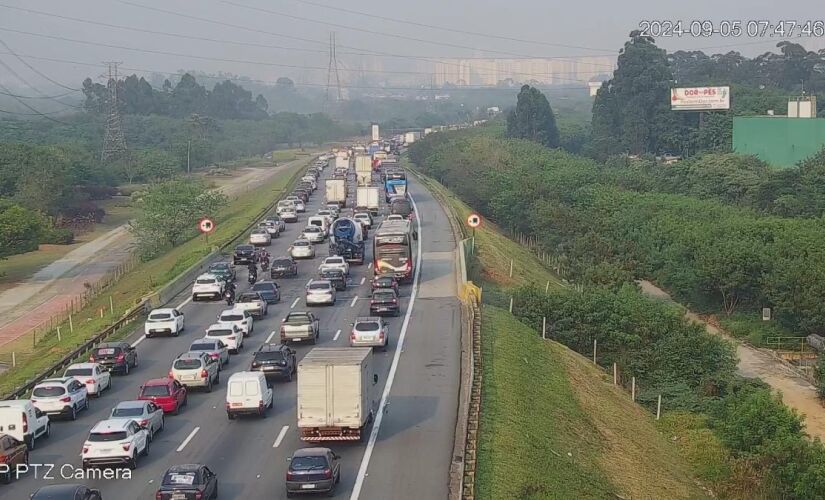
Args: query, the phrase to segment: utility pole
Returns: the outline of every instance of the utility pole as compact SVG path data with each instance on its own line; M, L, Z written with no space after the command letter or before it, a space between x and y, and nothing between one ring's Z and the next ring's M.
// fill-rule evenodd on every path
M190 162L191 142L191 138L188 142L187 153L187 174L191 174Z
M102 153L101 158L105 161L128 155L128 150L122 125L122 121L119 108L118 83L118 66L121 62L105 62L108 66L108 75L107 84L109 92L107 106L107 120Z
M343 100L343 96L342 91L339 72L339 64L337 58L335 32L330 32L329 51L328 74L325 96L324 108L327 109L329 99L330 87L331 87L333 78L335 79L335 84L337 88L337 99L339 102Z

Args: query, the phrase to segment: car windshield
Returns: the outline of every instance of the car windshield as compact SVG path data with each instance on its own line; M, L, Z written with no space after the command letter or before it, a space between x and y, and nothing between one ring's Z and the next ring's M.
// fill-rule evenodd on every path
M287 322L291 324L299 324L297 325L305 324L309 324L310 320L308 316L304 314L298 315L289 315L287 318Z
M328 258L325 263L328 264L343 264L344 262L342 258Z
M167 472L162 481L163 486L175 486L177 485L190 486L197 483L197 473L193 471L191 472Z
M257 360L276 361L280 361L284 359L283 354L279 351L263 351L261 352L256 352L254 358Z
M87 440L91 442L104 442L121 441L127 439L127 433L124 431L116 431L112 432L91 433Z
M64 376L68 377L85 376L90 376L94 373L92 368L70 368L65 371Z
M62 396L66 392L64 387L60 386L48 386L46 387L38 387L33 390L32 395L33 397L44 398L55 397Z
M395 294L391 292L382 293L380 292L376 292L373 296L374 299L381 300L391 300L395 298Z
M148 317L148 321L153 322L159 322L166 321L172 318L172 315L169 313L153 313Z
M325 468L328 466L326 458L322 456L305 456L301 457L294 457L290 463L290 469L299 471L320 469Z
M213 279L199 279L195 282L198 284L215 284L217 280Z
M360 322L355 324L355 330L361 332L367 332L374 331L379 329L379 322Z
M225 314L221 315L220 321L227 322L243 321L245 319L244 318L243 314L235 313L227 313L229 314Z
M115 408L112 413L112 417L138 417L143 415L144 411L143 407L129 407L125 408Z
M287 267L291 266L291 261L286 259L281 259L273 262L272 266Z
M256 293L243 293L238 297L237 302L251 302L259 300L259 295Z
M330 288L330 285L327 283L312 283L308 286L310 290L326 290Z
M164 385L153 385L149 386L145 386L142 391L142 395L151 397L156 396L169 396L169 391L168 386Z
M196 342L191 345L189 351L211 351L215 349L215 344L212 342Z
M201 360L197 359L179 359L174 362L174 368L177 370L186 370L199 369L201 366Z
M233 334L234 332L230 329L215 329L208 331L207 335L214 337L218 337L229 336Z
M305 241L296 241L294 244L294 246L302 247L309 246L309 242Z

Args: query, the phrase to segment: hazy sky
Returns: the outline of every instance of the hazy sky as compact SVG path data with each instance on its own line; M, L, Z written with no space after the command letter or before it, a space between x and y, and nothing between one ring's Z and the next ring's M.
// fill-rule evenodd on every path
M173 73L182 68L212 72L225 71L271 82L283 75L303 83L325 85L329 32L337 32L338 56L344 75L361 74L391 80L403 77L425 79L426 59L438 57L555 57L615 54L641 20L721 20L788 19L802 21L821 11L820 0L760 0L728 2L705 0L678 2L643 0L630 3L598 0L567 2L528 0L491 1L449 0L420 0L401 2L370 0L307 0L347 12L316 6L301 0L28 0L0 0L0 39L38 71L65 85L76 87L85 76L97 77L105 71L101 61L120 61L128 74L138 70ZM749 38L744 35L738 38L693 39L689 36L657 40L666 49L705 48L708 53L738 50L750 56L774 48L777 38ZM0 44L0 59L35 88L55 88L51 83L26 66ZM527 43L429 28L412 23L437 25L467 31L542 42ZM7 85L26 86L6 68L0 65L0 80ZM141 8L138 4L238 26L222 25ZM122 27L109 27L22 11L14 8L33 10ZM811 49L825 48L823 39L793 39ZM123 27L218 40L197 40L131 30ZM243 8L239 4L279 12L275 14ZM292 18L283 14L339 25L333 26ZM352 11L408 21L400 22L373 17ZM385 36L380 33L417 38L413 40ZM128 50L122 47L167 53L150 53ZM380 56L357 55L370 52L385 54ZM71 62L47 61L39 57Z

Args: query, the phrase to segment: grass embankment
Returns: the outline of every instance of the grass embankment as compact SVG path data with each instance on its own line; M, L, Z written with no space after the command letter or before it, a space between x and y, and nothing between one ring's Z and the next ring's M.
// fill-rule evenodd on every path
M254 217L281 195L294 174L306 165L302 164L289 168L254 190L233 200L216 215L216 230L210 235L208 247L203 237L197 237L148 262L142 263L97 297L73 318L74 332L70 334L68 322L61 326L62 341L58 343L56 334L51 334L32 347L32 340L29 336L2 347L5 353L16 351L18 366L0 375L0 394L7 393L44 370L72 350L111 324L145 296L160 288L209 253L210 246L220 246L233 240ZM124 328L114 335L112 339L126 336L130 329ZM109 299L111 295L114 305L114 315L109 313ZM104 317L100 319L99 310L105 309Z
M656 429L650 414L631 402L621 390L612 386L601 371L581 356L557 343L541 340L535 331L512 317L505 309L485 305L482 314L482 344L484 368L481 427L476 485L479 499L520 498L705 498L691 477L689 468Z

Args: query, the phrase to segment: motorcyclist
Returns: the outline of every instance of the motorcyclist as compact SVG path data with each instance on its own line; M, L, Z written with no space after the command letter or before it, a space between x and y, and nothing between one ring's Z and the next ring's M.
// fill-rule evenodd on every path
M260 256L261 266L262 271L266 271L268 269L270 262L270 254L264 249L262 251Z
M226 302L228 306L232 306L234 302L235 298L235 287L233 283L232 285L228 285L225 290L224 295Z
M257 280L257 267L255 263L250 263L248 267L248 280L250 284L254 284Z

